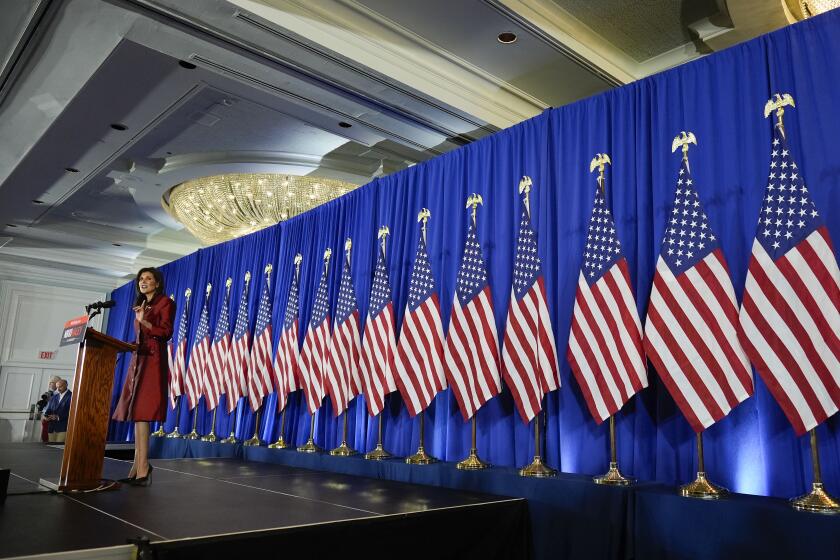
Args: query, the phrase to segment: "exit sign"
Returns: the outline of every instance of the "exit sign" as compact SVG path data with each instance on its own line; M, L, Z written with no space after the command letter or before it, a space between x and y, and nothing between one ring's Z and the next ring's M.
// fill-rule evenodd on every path
M51 360L55 358L56 351L40 351L39 354L39 359L46 360Z

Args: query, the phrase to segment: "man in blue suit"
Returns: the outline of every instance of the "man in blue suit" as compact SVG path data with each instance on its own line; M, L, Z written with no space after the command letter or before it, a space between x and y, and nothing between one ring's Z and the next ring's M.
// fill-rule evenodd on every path
M72 393L68 390L67 381L62 379L56 383L57 389L51 398L44 411L43 418L49 422L48 435L49 442L65 442Z

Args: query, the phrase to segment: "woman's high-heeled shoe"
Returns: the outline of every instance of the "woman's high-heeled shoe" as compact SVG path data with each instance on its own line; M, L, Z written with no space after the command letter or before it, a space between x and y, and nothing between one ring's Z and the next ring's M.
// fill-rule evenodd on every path
M132 476L124 478L119 479L118 482L123 483L127 483L129 484L136 480L136 475L134 476Z
M152 482L153 466L149 464L147 475L143 477L138 477L128 483L134 486L144 486L142 487L150 486Z

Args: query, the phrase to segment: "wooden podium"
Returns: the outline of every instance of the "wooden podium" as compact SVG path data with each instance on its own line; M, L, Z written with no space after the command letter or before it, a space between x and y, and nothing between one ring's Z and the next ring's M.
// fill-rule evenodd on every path
M84 339L79 345L78 350L72 397L60 474L57 482L53 479L41 479L41 484L60 491L79 491L108 488L109 483L101 478L110 412L115 367L118 352L136 351L137 346L114 338L87 327Z

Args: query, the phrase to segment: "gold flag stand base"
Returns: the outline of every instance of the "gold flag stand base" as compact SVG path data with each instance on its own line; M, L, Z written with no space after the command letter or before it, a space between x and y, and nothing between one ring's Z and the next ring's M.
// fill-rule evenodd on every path
M201 441L214 443L218 439L215 433L216 418L217 412L217 408L213 408L213 415L211 423L211 429L210 433L205 436L201 438Z
M184 437L179 431L177 424L176 425L173 431L165 436L166 438L173 439L180 439Z
M456 468L460 470L481 470L491 467L490 463L486 463L479 458L477 453L476 436L477 422L475 414L472 416L471 427L471 448L468 457L456 464Z
M488 468L492 465L481 460L478 456L476 448L474 446L470 451L468 457L456 464L456 468L460 470L480 470Z
M423 446L419 446L416 453L406 458L405 461L407 464L416 465L426 465L431 464L437 462L436 458L426 453L426 452Z
M552 477L557 475L557 470L551 468L544 463L543 462L541 456L537 455L529 465L520 469L519 471L519 475L525 477Z
M311 416L311 420L310 435L308 439L305 444L297 448L297 452L308 453L313 453L320 452L323 450L318 446L314 443L315 423L315 414L317 413L317 409Z
M394 457L393 455L384 449L383 442L383 418L381 412L379 415L378 436L378 440L377 444L373 450L365 454L364 458L368 460L386 460Z
M679 490L680 495L684 497L688 497L704 499L718 499L728 494L728 490L709 481L706 478L705 472L699 471L695 480L688 484L681 486Z
M313 453L320 452L323 450L315 444L314 440L310 435L310 437L305 444L297 448L297 452L308 453Z
M221 440L220 443L227 444L233 444L237 443L237 439L236 439L234 430L231 430L230 434L228 437Z
M194 415L193 429L190 433L184 436L185 439L190 440L197 440L201 437L197 430L198 403L196 403Z
M291 445L284 439L283 435L285 426L286 408L284 407L281 418L281 423L279 436L277 441L267 446L272 449L286 449Z
M840 513L840 502L825 491L822 483L813 483L811 492L802 496L790 500L791 506L796 509L802 511L837 514Z
M425 415L422 410L419 414L419 427L420 431L419 436L419 445L416 453L410 456L405 459L406 464L417 465L427 465L438 461L436 458L426 453L424 446L424 421Z
M348 409L345 409L343 413L343 432L341 444L330 451L330 455L344 457L350 456L356 454L356 451L349 446L346 441L347 437L347 423Z
M608 472L600 476L593 477L595 484L625 486L633 483L634 479L623 476L620 472L618 468L617 462L610 462Z
M257 411L255 421L255 427L254 432L252 437L244 442L243 441L243 445L248 447L261 445L261 441L258 434L259 428L259 424L260 416L259 411Z
M552 477L557 475L557 470L551 468L542 462L541 453L542 449L540 435L540 417L538 412L533 421L534 422L535 448L535 455L531 464L524 467L519 470L519 475L525 477ZM543 419L546 417L543 414Z
M364 458L368 460L384 460L389 459L393 457L393 455L385 450L382 443L378 443L374 449L364 455Z
M163 437L167 435L164 429L164 423L162 422L159 427L156 431L150 434L151 437Z
M329 452L330 456L340 456L344 457L353 455L357 453L355 450L348 446L347 441L342 441L340 445Z
M812 458L813 474L812 492L790 500L791 506L800 511L804 511L820 513L835 514L840 513L840 504L837 499L828 494L824 489L822 481L820 464L818 450L816 428L810 429L810 445Z
M273 449L287 449L290 445L281 435L276 442L272 443L273 444L268 445L268 448Z

